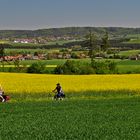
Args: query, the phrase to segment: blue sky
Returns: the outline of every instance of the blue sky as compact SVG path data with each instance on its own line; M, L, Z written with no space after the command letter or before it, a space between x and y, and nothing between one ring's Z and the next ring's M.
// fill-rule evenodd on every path
M115 27L113 26L122 27L140 27L140 15L139 17L140 11L140 0L0 0L0 30L3 29L32 29L30 30L45 28L57 27L80 26L92 26L101 27L103 26L108 27L110 26Z

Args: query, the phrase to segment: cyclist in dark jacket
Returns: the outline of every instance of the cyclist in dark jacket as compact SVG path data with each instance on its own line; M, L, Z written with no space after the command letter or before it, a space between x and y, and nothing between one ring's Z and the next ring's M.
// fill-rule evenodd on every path
M65 93L64 95L61 85L60 87L60 83L55 84L57 85L55 89L54 88L53 92L57 91L56 97L59 98L64 98L65 97Z

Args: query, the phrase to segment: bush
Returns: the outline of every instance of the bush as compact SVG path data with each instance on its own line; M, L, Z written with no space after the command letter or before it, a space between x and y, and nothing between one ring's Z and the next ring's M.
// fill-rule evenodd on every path
M110 73L115 73L113 74L118 73L117 65L118 64L113 61L108 61L108 66Z
M114 59L121 59L121 56L117 54L116 56L114 53L114 57L113 55Z
M63 66L60 65L58 66L54 69L54 73L57 74L63 74L64 73L63 70Z
M68 60L63 64L65 65L60 65L55 68L54 73L57 74L91 74L95 73L95 72L91 66L90 65L82 64L78 62L69 60Z
M81 66L80 69L80 74L95 74L95 70L90 66L86 65L88 66Z
M96 60L92 61L92 63L91 64L81 63L74 61L68 60L62 65L60 65L55 68L54 73L57 74L108 74L117 73L116 64L115 62L111 61L94 61Z
M116 69L117 64L115 62L107 60L108 61L94 61L96 60L92 61L91 65L93 69L94 69L96 74L104 74L117 73L117 67Z
M63 73L66 74L79 74L79 64L74 61L67 60L63 66L62 69L63 69Z
M46 67L44 66L47 66L43 63L41 63L37 62L39 63L34 63L27 69L27 73L46 73Z

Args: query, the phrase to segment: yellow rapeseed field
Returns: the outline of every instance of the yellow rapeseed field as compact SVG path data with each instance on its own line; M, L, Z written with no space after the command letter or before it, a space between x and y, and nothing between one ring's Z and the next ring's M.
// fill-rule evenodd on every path
M133 90L140 91L140 74L124 75L56 75L36 74L25 74L7 73L0 73L0 83L4 89L7 93L41 93L39 92L47 93L51 92L55 87L58 82L62 85L64 91L67 92L74 91L78 92L81 91L94 90L98 91L105 90Z

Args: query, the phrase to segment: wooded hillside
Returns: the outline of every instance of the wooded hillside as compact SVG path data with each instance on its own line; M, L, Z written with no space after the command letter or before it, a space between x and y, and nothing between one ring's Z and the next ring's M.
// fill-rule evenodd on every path
M130 34L139 34L140 32L140 28L131 28L113 27L67 27L63 28L52 28L48 29L30 30L0 30L0 38L7 38L11 37L15 38L32 37L38 37L42 36L48 37L52 36L56 37L60 36L66 36L81 37L85 36L89 31L89 30L97 34L97 35L101 35L105 32L107 31L113 37L120 36L124 36L124 37Z

